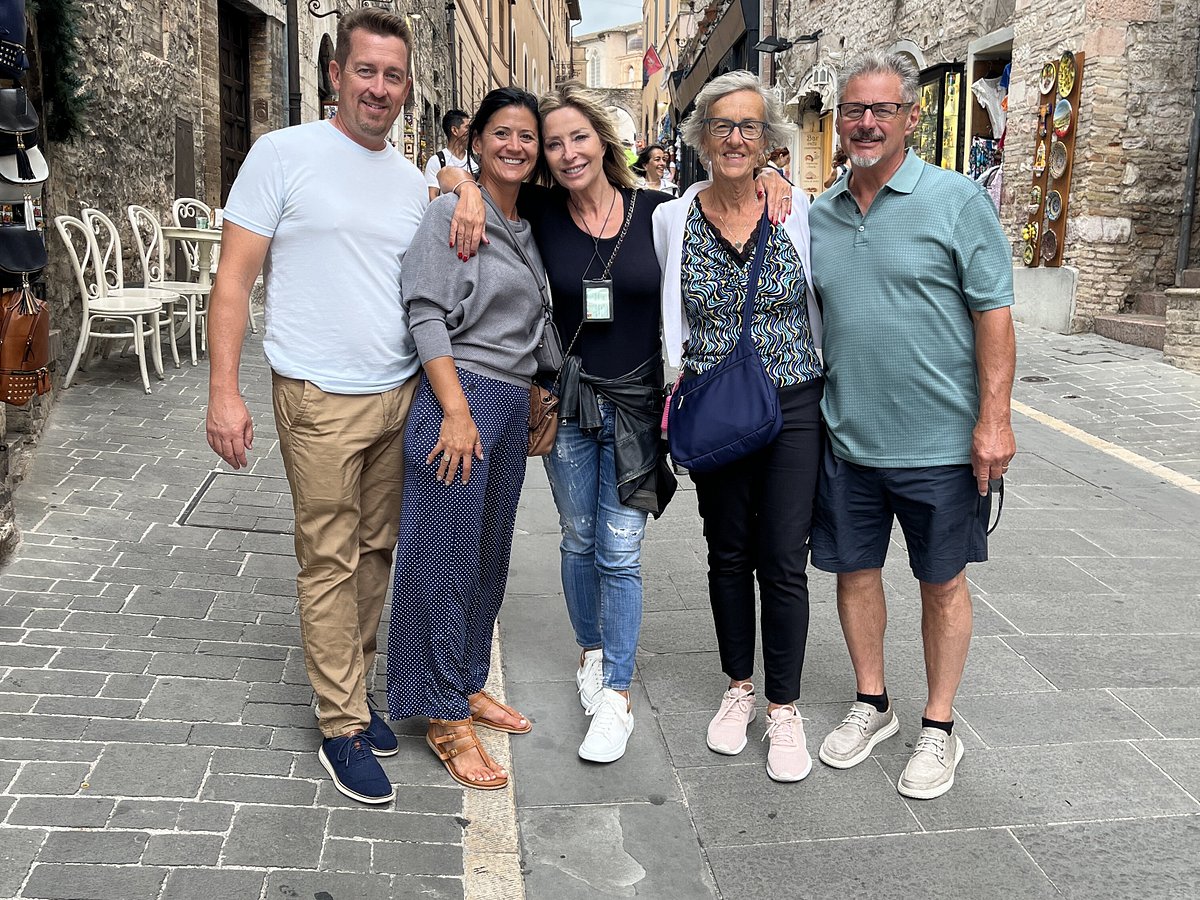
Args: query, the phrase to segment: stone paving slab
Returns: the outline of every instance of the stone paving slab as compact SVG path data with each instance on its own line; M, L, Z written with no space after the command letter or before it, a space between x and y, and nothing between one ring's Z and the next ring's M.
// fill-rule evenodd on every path
M967 749L953 791L934 802L901 798L893 786L914 743L924 702L919 599L898 533L883 572L889 596L889 630L884 656L902 730L853 771L836 771L821 764L800 784L780 785L767 780L761 720L751 725L749 746L739 757L718 756L705 748L703 733L723 689L708 606L701 525L687 481L665 517L648 525L643 560L645 610L634 695L637 729L621 768L657 770L663 745L694 831L695 879L725 900L779 895L814 900L838 897L1027 898L1190 897L1195 894L1200 781L1196 661L1200 656L1200 481L1200 395L1200 377L1164 365L1159 354L1085 335L1065 337L1018 326L1018 378L1014 399L1040 417L1014 416L1021 452L1011 468L1002 523L991 542L992 562L970 568L978 622L956 711L956 728ZM500 615L502 635L517 651L506 657L506 677L538 721L534 734L512 741L529 898L633 896L672 900L695 896L656 880L679 856L669 831L636 834L604 817L630 795L624 783L580 766L572 753L587 724L573 703L575 652L557 581L557 523L549 493L534 466L522 500L512 598ZM840 719L853 692L852 671L840 633L830 576L811 573L812 613L801 704L810 751ZM590 820L605 849L588 853L577 833ZM1141 466L1113 456L1112 448L1135 454ZM549 724L554 738L536 737Z
M252 467L238 474L222 469L204 441L203 422L208 373L204 367L171 369L148 397L128 359L99 361L58 397L42 442L14 499L24 540L0 574L0 897L86 900L258 900L262 898L464 898L468 879L464 850L474 830L489 826L430 754L415 723L397 723L402 752L383 763L398 787L394 805L371 810L337 794L315 757L318 740L296 623L290 499L272 431L268 376L257 337L249 340L243 362L247 399L257 421Z

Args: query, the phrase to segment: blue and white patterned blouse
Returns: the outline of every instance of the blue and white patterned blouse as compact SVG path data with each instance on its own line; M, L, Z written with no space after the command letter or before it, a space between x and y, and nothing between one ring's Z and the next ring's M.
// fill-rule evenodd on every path
M683 366L697 374L710 368L734 350L741 331L741 310L758 237L757 227L740 255L705 217L698 197L689 209L685 225L682 262L682 293L690 335L683 357ZM806 277L799 254L782 226L772 226L768 237L750 333L768 374L779 387L796 385L822 376L822 367L812 339L807 310Z

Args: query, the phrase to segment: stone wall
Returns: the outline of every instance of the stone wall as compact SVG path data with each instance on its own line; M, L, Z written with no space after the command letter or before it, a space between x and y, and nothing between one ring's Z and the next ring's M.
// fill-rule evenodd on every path
M1055 0L958 0L942 5L915 0L794 0L787 9L780 0L781 33L794 34L821 28L820 59L837 67L859 51L910 41L923 52L926 66L952 61L965 62L969 42L1008 25L1014 28L1002 222L1017 251L1031 177L1040 67L1066 50L1086 53L1063 264L1077 267L1080 274L1074 329L1088 329L1093 315L1119 311L1135 293L1169 286L1174 282L1188 136L1195 84L1200 5L1193 0L1085 0L1073 4ZM1192 257L1200 260L1200 209Z

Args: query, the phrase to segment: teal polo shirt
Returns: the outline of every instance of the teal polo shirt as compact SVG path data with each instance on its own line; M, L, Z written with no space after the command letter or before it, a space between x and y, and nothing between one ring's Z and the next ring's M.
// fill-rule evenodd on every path
M1013 304L1011 249L990 199L975 183L960 174L928 165L909 149L900 168L882 189L864 217L843 179L819 197L810 209L812 280L823 305L823 348L827 379L822 407L835 455L863 466L904 468L971 463L972 436L979 405L972 314Z

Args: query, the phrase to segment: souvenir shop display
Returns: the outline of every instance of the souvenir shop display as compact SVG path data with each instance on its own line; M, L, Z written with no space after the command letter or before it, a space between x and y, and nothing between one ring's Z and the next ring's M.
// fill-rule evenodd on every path
M49 312L38 277L47 264L41 190L50 173L40 147L41 124L38 113L20 82L28 66L25 48L26 37L25 4L19 0L0 0L0 107L0 401L23 406L34 396L50 390Z
M1042 65L1037 83L1040 93L1032 165L1033 181L1027 206L1028 220L1022 231L1022 258L1026 266L1060 266L1064 252L1070 185L1076 140L1084 59L1084 54L1065 51L1057 58Z

